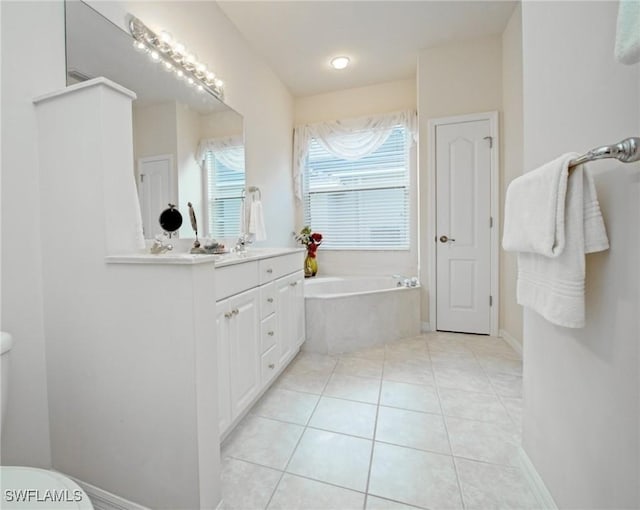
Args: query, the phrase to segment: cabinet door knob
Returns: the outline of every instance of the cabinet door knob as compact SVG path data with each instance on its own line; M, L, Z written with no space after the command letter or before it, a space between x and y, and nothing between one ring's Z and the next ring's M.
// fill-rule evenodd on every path
M270 336L274 336L274 331L269 331L268 334Z
M271 369L274 369L275 368L275 364L273 363L272 363L267 366Z
M270 268L265 271L269 274L273 273L273 269Z
M236 308L234 309L233 309L231 313L234 315L238 315L239 314L239 310Z
M293 287L297 285L298 284L297 280L296 282L291 282L290 285L291 286Z
M228 319L230 319L232 317L232 313L230 312L228 312L224 314L224 317Z
M267 301L269 303L273 303L274 299L272 298L268 298Z

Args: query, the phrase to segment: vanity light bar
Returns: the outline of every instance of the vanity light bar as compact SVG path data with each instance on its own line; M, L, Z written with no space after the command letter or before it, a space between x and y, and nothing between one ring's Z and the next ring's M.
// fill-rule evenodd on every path
M187 51L185 46L173 40L165 31L158 35L150 29L135 16L130 16L129 25L130 32L134 39L134 48L147 53L153 61L160 63L168 71L173 71L178 78L186 79L187 83L194 86L200 91L206 91L218 99L223 100L223 82L210 71L205 64L198 62L195 56Z

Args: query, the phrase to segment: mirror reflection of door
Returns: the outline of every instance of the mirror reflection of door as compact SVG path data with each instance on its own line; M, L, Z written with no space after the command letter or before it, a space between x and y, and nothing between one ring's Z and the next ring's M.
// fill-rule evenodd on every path
M138 191L143 223L144 238L152 238L163 232L158 220L160 214L171 200L170 178L173 165L173 157L169 154L137 159Z

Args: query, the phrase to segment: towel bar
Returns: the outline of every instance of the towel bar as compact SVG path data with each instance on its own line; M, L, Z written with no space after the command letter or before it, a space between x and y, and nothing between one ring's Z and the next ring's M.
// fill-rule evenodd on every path
M616 144L598 147L591 150L575 159L569 161L569 170L581 164L591 161L601 159L614 158L626 163L640 161L640 137L630 137Z

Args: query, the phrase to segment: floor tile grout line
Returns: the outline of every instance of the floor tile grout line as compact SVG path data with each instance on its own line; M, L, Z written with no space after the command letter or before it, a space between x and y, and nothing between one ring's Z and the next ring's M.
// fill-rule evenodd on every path
M378 419L380 411L380 406L384 377L384 370L386 363L386 343L385 345L384 358L382 371L380 379L374 426L369 463L369 465L365 487L365 497L363 510L366 510L370 485L371 474L372 470L375 447L375 441L377 433Z
M328 377L324 384L322 392L315 405L313 410L310 414L296 443L283 469L283 471L277 483L274 488L268 501L264 509L267 510L285 474L288 467L296 452L299 445L307 430L308 423L309 423L318 406L323 394L326 387L334 372L337 365L337 360L331 372Z
M435 387L436 385L436 391L441 409L445 429L447 437L447 441L452 455L452 462L456 479L456 483L458 488L460 500L464 510L466 508L459 474L455 461L453 457L453 447L452 447L450 435L444 412L444 405L443 407L440 391L440 386L436 380Z

